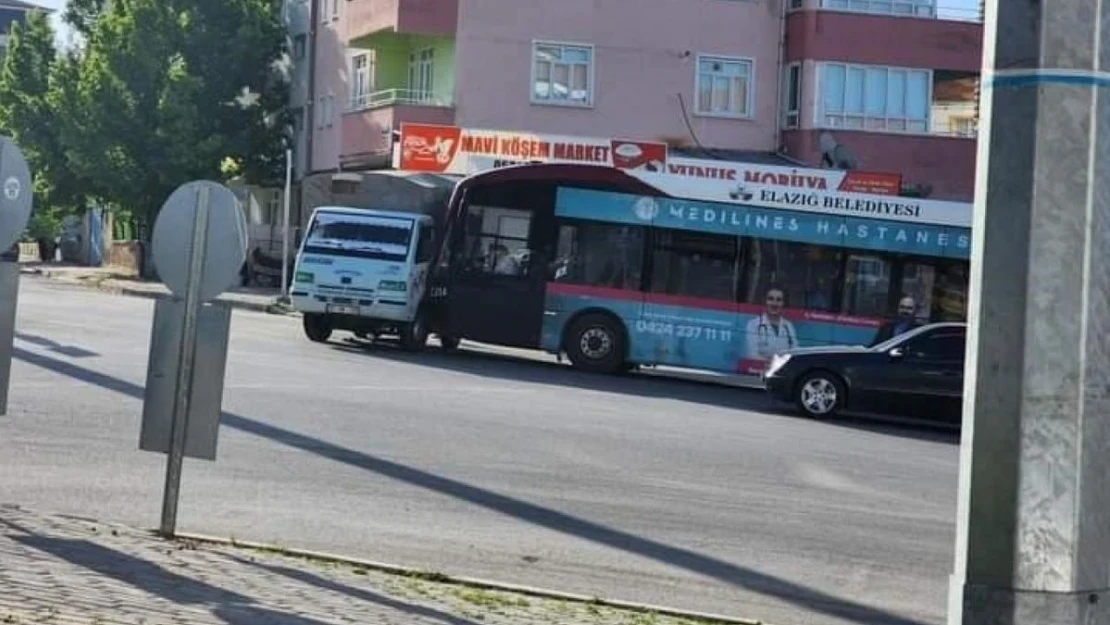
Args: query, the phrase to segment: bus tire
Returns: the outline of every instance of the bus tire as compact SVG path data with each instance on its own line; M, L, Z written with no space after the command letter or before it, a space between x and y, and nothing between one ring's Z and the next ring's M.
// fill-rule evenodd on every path
M426 320L423 313L418 313L412 322L402 325L401 330L401 347L407 351L414 352L423 350L426 346L429 334Z
M587 372L611 374L622 372L626 367L626 342L624 330L620 322L609 315L594 313L590 313L577 318L569 327L565 336L566 352L569 360L574 367Z
M332 329L330 321L326 315L314 314L303 314L302 323L305 335L310 341L321 343L326 342L330 337L332 333Z
M444 335L440 334L438 338L442 349L448 351L456 350L460 344L460 339L450 335Z
M840 376L831 372L823 370L815 370L804 375L796 385L794 393L794 397L797 407L805 416L816 419L827 419L835 417L847 404L847 393L846 386Z

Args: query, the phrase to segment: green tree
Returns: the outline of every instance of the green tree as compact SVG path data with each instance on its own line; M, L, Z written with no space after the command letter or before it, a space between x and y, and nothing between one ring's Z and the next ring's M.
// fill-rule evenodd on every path
M0 127L19 144L33 172L37 206L41 209L75 210L84 206L87 187L80 178L72 174L56 121L57 115L50 98L52 68L58 56L54 42L54 33L45 12L33 11L28 13L24 25L17 22L12 25L8 47L0 68Z
M223 179L222 163L231 158L247 181L264 184L279 180L289 118L286 109L287 82L280 69L286 52L280 0L112 0L87 22L89 31L81 54L55 62L50 100L55 110L70 107L60 119L61 136L74 171L86 179L97 181L98 192L132 210L149 226L158 207L175 187L192 179Z

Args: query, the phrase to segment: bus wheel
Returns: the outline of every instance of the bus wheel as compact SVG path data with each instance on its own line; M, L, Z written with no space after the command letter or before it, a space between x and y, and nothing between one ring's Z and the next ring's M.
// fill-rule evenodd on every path
M317 342L326 342L330 337L332 333L331 325L328 319L325 315L313 314L305 314L303 317L303 327L305 334L310 341Z
M575 368L594 373L617 373L625 369L625 343L624 334L618 323L607 315L587 314L576 320L569 329L566 336L566 350L568 358Z
M421 351L426 345L428 337L428 330L424 315L418 313L412 322L403 325L401 329L401 346L408 351Z
M438 337L442 349L450 351L457 349L460 343L460 339L456 337L448 335L439 335Z

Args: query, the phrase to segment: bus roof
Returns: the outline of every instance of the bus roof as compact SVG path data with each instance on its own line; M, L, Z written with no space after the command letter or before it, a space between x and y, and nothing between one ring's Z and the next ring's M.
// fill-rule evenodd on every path
M662 190L617 168L601 165L540 163L507 166L473 174L463 179L459 184L456 191L474 186L493 183L554 181L558 182L597 183L617 186L627 193L656 196L668 196Z
M409 219L420 219L428 221L433 221L430 215L408 211L394 211L343 206L320 206L315 209L313 213L322 212L350 215L387 217Z

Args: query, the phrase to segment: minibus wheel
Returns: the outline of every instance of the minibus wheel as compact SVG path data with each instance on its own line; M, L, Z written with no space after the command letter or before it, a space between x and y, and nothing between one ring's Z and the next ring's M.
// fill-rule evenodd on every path
M313 314L303 314L303 327L305 334L310 341L317 342L326 342L330 337L332 333L332 329L330 321L325 315Z
M401 331L401 344L404 349L408 351L421 351L426 345L429 334L427 324L423 314L417 314L413 321L402 326Z

